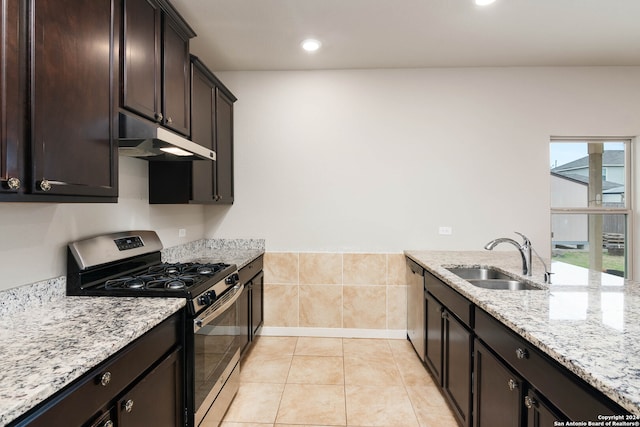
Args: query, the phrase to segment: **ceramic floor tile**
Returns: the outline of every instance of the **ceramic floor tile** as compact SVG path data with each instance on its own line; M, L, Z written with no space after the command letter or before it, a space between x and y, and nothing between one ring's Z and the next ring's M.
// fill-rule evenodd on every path
M418 427L418 421L404 386L379 387L363 386L354 386L346 385L347 422L348 426L395 427Z
M343 353L342 342L341 338L304 337L303 337L299 337L297 343L295 350L295 355L314 356L337 356L342 357Z
M240 382L269 383L279 383L284 384L288 376L293 356L285 354L286 355L261 355L248 358L242 363L240 373Z
M260 337L254 349L247 354L241 369L242 381L240 390L220 427L373 427L457 427L454 417L439 390L417 357L409 342L404 340L315 338ZM337 381L339 363L343 366L345 384L312 384L316 382ZM247 382L252 378L279 383ZM287 384L280 383L285 377Z
M344 376L343 357L312 356L294 356L286 383L311 384L344 384Z
M344 339L343 342L344 355L354 355L362 357L373 356L371 357L381 358L392 357L391 349L387 340L381 339Z
M285 355L293 355L298 337L286 337L264 336L258 336L257 340L253 344L249 356L252 357L272 355L282 356Z
M411 386L407 387L408 394L421 427L457 427L457 423L448 406L437 387L434 385L431 387Z
M219 427L272 427L275 425L272 423L246 423L226 422L222 422ZM199 427L203 427L202 423ZM216 426L211 426L214 427L218 427Z
M393 358L387 359L377 359L363 356L351 355L345 355L344 360L345 384L352 385L392 386L403 386L402 378Z
M287 424L320 425L342 426L346 425L345 402L345 393L344 386L340 385L320 385L298 384L286 384L276 419L276 423Z
M241 383L237 394L227 412L224 418L224 422L265 423L274 423L284 388L284 384Z

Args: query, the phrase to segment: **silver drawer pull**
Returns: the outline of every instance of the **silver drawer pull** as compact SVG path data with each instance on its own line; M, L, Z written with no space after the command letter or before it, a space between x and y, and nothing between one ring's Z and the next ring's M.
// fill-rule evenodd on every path
M110 383L111 379L111 375L112 376L110 372L105 372L101 375L100 379L100 383L102 386L106 386Z
M122 403L122 405L124 410L128 413L132 412L133 407L134 405L134 401L131 399L130 399Z
M518 359L527 359L529 356L528 351L525 349L521 348L517 348L516 351L516 355Z
M518 383L512 379L509 379L508 382L508 386L510 391L513 391L517 389L518 387Z
M524 403L527 408L530 409L531 409L538 404L537 403L536 400L528 396L526 396L524 400Z

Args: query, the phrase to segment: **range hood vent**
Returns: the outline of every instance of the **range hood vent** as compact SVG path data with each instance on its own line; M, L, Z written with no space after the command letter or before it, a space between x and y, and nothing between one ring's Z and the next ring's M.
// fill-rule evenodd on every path
M216 160L216 153L210 149L187 139L158 125L125 113L120 113L119 155L139 158L150 161L169 161Z

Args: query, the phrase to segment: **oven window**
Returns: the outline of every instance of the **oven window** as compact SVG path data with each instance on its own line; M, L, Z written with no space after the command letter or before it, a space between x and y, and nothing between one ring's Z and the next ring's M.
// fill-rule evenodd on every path
M240 348L240 342L238 334L237 317L237 304L233 304L221 315L195 332L194 339L195 358L194 365L195 407L198 411L235 354Z

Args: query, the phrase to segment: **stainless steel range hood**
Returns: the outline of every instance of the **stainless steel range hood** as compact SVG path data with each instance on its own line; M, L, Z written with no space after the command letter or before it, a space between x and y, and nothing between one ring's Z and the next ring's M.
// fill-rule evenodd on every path
M150 161L169 161L216 160L216 153L210 149L187 139L156 124L126 113L120 113L119 154L124 156L135 157Z

